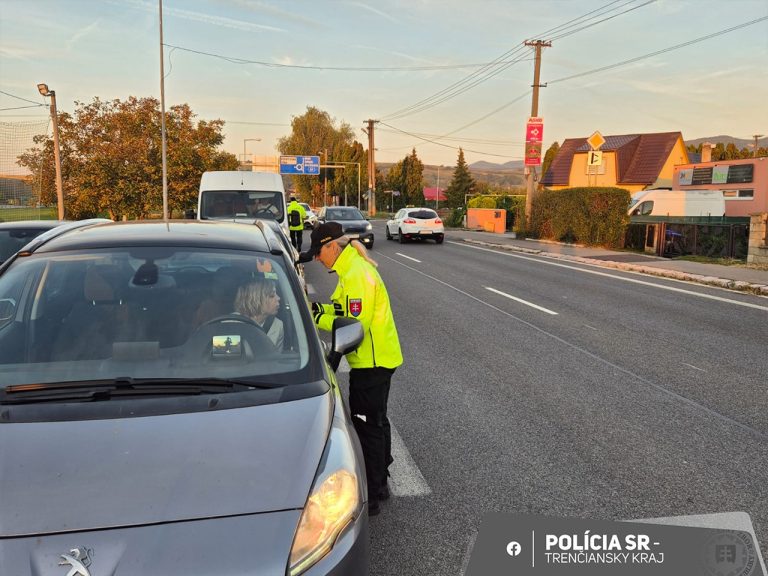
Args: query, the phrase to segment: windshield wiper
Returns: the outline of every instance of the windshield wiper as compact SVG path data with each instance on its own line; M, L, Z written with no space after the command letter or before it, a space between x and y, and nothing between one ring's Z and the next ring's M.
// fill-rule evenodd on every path
M226 392L236 392L261 388L270 388L274 386L257 384L241 379L197 378L136 379L128 377L120 377L115 379L15 385L10 385L0 390L0 404L22 404L40 402L71 401L87 402L105 400L118 397L154 395L165 395L169 396L188 395L215 394Z

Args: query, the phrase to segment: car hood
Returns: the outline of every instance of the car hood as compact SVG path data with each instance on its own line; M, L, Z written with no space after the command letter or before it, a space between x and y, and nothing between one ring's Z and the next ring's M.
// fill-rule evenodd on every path
M362 232L366 231L367 225L370 223L366 220L341 220L339 221L335 221L342 225L341 226L344 233L351 232Z
M303 508L327 440L333 409L333 395L326 393L317 397L275 404L209 412L104 420L2 424L0 430L0 533L2 537L129 526Z

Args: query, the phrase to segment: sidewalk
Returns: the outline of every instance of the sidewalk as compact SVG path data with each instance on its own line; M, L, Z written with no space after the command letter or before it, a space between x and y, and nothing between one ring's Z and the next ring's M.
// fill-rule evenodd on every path
M472 244L485 246L573 261L687 281L768 296L768 271L742 267L702 263L664 258L649 255L538 240L518 239L511 234L499 234L481 231L463 230L446 230L446 237L452 240L459 240Z

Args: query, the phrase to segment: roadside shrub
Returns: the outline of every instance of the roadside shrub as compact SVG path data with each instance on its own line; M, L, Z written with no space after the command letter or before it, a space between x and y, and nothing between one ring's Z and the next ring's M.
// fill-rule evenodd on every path
M539 237L569 242L577 242L588 245L600 245L610 247L622 247L626 228L629 223L629 218L626 213L631 194L625 189L609 187L581 187L555 191L546 189L538 194L533 200L530 229Z
M463 220L465 213L464 209L461 207L452 210L450 214L443 218L445 226L454 228L463 227Z

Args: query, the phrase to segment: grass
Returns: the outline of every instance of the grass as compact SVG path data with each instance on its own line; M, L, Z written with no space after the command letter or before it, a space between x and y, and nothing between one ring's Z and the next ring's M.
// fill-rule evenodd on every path
M44 207L40 208L32 207L14 207L12 208L0 208L0 221L10 222L11 221L34 220L56 220L58 217L57 207Z

